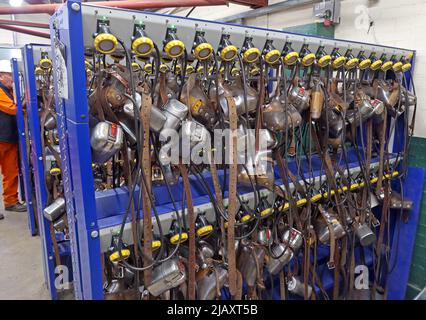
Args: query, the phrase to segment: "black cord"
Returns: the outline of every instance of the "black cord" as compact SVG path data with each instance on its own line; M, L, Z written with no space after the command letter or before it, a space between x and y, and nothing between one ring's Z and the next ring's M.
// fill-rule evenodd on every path
M192 7L188 13L187 13L185 17L189 17L190 14L195 10L196 6L195 6L193 7Z
M152 264L141 268L131 265L126 261L123 258L121 251L123 244L123 238L124 226L128 216L130 208L133 198L133 191L136 184L136 180L135 178L131 191L129 198L128 206L124 215L122 223L120 228L118 246L118 251L120 256L120 260L130 269L134 271L143 271L148 269L152 267L157 264L161 263L168 260L174 256L170 255L160 261L159 259L162 255L164 251L164 247L163 244L160 248L160 252ZM138 161L138 171L142 179L141 180L144 185L147 192L148 198L150 202L158 228L160 236L160 239L164 240L164 235L156 206L154 201L152 197L151 190L147 188L148 185L146 177L143 171L140 166L140 161ZM135 90L129 52L121 39L117 39L120 44L123 48L126 54L126 63L129 68L130 76L130 84L132 91L132 103L134 103L134 111L139 114L139 111L135 102ZM143 131L141 123L141 132L139 136L137 136L138 154L140 154L140 150L144 147L139 145L144 142L141 138ZM137 240L140 241L139 235ZM178 245L180 242L178 240ZM181 234L178 236L181 237Z
M157 45L154 42L155 57L154 56L155 68L154 81L152 85L151 92L151 97L154 102L154 98L156 86L158 82L159 73L161 61L160 58L160 52Z

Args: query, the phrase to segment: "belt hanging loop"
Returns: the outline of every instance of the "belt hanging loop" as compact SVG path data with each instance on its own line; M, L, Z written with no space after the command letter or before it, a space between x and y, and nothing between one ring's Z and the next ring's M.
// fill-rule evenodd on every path
M195 218L191 190L188 174L187 167L180 163L179 166L182 177L185 192L187 200L187 205L189 225L189 243L188 247L189 251L188 278L188 300L195 300L195 283L196 279L195 268L195 258L196 260L195 251Z
M340 279L339 281L340 275L340 258L341 260L340 252L339 250L335 250L334 255L335 266L334 273L334 277L333 296L333 300L337 300L339 299L340 289ZM336 240L334 240L337 246L338 246L338 241Z
M284 271L285 270L281 270L279 274L280 288L280 299L282 300L286 300L286 291L285 287L286 285Z
M229 274L229 289L232 296L235 300L237 293L237 275L236 264L235 241L235 219L237 208L236 202L237 196L237 138L236 134L237 128L237 112L235 102L231 96L225 96L228 104L230 128L230 137L229 141L230 145L230 162L228 196L228 217L227 240L227 250Z
M144 265L149 265L152 261L152 236L151 203L149 197L151 197L151 166L150 143L150 117L152 104L150 95L146 88L142 94L141 120L143 125L143 139L142 162L142 171L143 169L146 180L146 184L142 181L141 185L143 201L142 205L143 207L143 224L144 240L143 238ZM149 268L144 271L144 281L145 287L152 283L152 268Z

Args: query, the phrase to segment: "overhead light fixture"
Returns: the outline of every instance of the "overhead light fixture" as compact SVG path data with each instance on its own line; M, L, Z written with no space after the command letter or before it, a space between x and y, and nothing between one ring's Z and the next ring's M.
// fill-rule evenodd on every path
M18 7L22 5L23 1L24 0L9 0L9 2L10 6L14 7Z

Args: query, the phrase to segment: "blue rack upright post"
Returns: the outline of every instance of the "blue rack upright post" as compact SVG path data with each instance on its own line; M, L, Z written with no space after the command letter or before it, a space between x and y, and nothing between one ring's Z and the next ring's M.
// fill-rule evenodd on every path
M29 137L27 134L27 128L28 124L24 109L22 104L23 76L22 63L15 58L12 58L12 65L14 84L15 102L17 109L17 113L16 115L19 139L20 169L22 180L25 199L27 205L28 221L28 226L32 236L38 235L38 226L36 213L34 209L35 204L34 202L35 196L33 192L32 173L32 169L28 154L29 150Z
M62 170L66 202L69 233L71 246L74 286L74 292L76 299L103 299L103 287L98 224L93 183L92 166L89 137L89 120L86 93L84 58L84 52L82 44L82 26L81 15L78 11L70 10L71 3L67 3L51 19L55 23L51 24L53 62L54 70L55 98L57 117L57 124L60 143ZM56 20L59 15L63 15L64 19Z
M46 46L28 44L22 48L22 52L24 69L23 71L25 88L25 98L31 148L30 159L32 166L37 205L37 213L39 224L39 231L42 242L43 261L46 284L52 299L57 299L58 297L55 285L55 265L54 252L50 222L43 216L43 210L46 206L47 202L47 194L45 182L45 168L43 162L43 154L41 136L38 99L37 98L37 93L35 73L35 56L37 52L39 57L41 49L46 50L51 49Z

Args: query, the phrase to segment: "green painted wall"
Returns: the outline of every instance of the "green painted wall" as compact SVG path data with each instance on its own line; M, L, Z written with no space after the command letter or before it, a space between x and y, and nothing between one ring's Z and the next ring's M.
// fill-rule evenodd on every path
M334 38L335 27L334 26L326 27L321 23L314 23L310 24L302 25L299 26L289 27L282 29L285 31L310 35L316 35L329 38Z
M412 262L406 296L407 299L413 299L426 285L426 188L423 192L423 195L420 212L419 223L417 229L415 245L413 255ZM410 166L426 168L426 138L413 137L411 143L409 157L409 162Z

